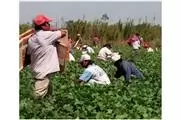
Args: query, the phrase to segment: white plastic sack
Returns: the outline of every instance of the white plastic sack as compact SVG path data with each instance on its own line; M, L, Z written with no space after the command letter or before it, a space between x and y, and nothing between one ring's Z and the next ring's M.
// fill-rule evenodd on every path
M154 51L151 47L147 49L147 52L154 52Z

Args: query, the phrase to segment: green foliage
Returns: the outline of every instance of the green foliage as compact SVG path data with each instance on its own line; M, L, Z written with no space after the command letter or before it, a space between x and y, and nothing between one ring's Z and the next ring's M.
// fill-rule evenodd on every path
M119 51L123 52L123 58L134 61L138 68L144 73L145 79L140 80L133 78L131 84L125 81L121 78L117 79L113 77L115 73L115 68L111 61L105 62L96 60L97 53L98 48L95 49L96 53L92 58L96 64L102 67L107 73L111 81L111 85L105 86L100 85L88 86L80 86L75 82L83 71L79 66L77 62L71 62L68 64L66 72L62 74L56 74L50 78L53 86L53 92L52 96L39 100L33 99L32 93L33 79L32 73L28 67L20 72L20 118L23 119L61 119L87 119L135 119L161 119L161 56L160 52L148 53L142 49L139 55L137 56L132 55L132 51L129 47L125 46L126 47L121 46L121 47L114 48L114 51ZM77 61L81 53L75 50L75 57Z
M150 42L151 42L153 47L161 47L161 26L159 25L155 25L150 23L144 22L140 22L137 24L135 24L133 19L127 19L127 21L126 22L122 22L120 19L117 23L112 24L108 24L108 21L106 21L110 18L106 15L108 14L103 14L101 19L94 20L93 22L87 22L89 21L79 19L75 21L73 20L66 21L66 27L68 30L69 36L70 36L74 39L76 39L77 35L77 33L80 33L83 39L83 42L86 44L92 44L92 40L94 35L96 34L100 36L101 42L101 47L102 45L103 44L109 42L115 45L120 45L121 42L116 42L119 41L125 40L132 34L138 32L141 34L144 39ZM20 26L20 33L21 33L29 29L33 25L27 24L23 24L21 25Z
M102 15L101 20L105 21L109 20L109 18L107 14L106 13Z
M21 24L19 27L20 32L19 30L19 32L20 34L33 27L30 27L33 25L29 24Z
M73 21L71 20L66 22L68 31L69 31L69 35L73 37L71 38L75 38L77 33L78 33L82 34L82 38L86 41L83 42L87 43L91 43L92 36L96 34L97 34L100 36L103 43L109 42L113 43L117 45L117 43L116 41L126 40L131 34L138 32L143 36L144 40L146 40L155 43L152 45L157 46L159 46L159 43L161 43L161 26L159 25L155 25L150 23L144 22L140 22L140 23L136 25L132 19L128 19L124 24L120 19L117 23L113 24L108 24L106 21L102 20L96 20L93 22L89 22L82 20Z

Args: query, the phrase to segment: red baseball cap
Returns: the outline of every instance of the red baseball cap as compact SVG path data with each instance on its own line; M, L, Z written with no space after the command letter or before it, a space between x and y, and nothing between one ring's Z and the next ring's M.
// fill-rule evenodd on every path
M38 15L33 19L33 23L37 25L40 25L46 22L51 22L52 20L46 16L44 15Z

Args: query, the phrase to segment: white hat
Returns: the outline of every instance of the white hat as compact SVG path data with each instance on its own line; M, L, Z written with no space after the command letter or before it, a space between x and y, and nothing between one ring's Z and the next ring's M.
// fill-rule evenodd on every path
M91 59L90 55L86 54L82 54L84 55L81 55L81 57L79 61L80 62L84 61L85 60L91 60Z
M77 35L78 36L80 36L79 32Z
M87 48L87 45L83 45L82 48Z
M114 60L114 62L120 59L122 57L118 54L116 53L111 55L113 56L111 58L113 62Z

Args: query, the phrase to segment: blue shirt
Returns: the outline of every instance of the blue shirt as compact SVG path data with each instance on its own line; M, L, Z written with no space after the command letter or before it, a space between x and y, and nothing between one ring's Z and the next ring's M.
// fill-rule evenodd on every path
M85 81L86 83L89 79L90 81L90 77L91 78L93 74L89 71L85 70L83 74L81 75L79 79Z
M117 70L115 76L117 78L121 77L123 75L125 79L126 80L130 80L131 74L136 76L136 78L142 78L143 76L143 74L138 70L134 64L134 63L124 60L121 60L121 59L117 61L113 64L117 67Z
M86 82L89 82L89 80L93 79L93 80L104 83L105 81L108 85L110 82L109 77L108 76L103 69L98 66L99 65L91 64L93 65L88 65L88 66L80 77L79 79Z

